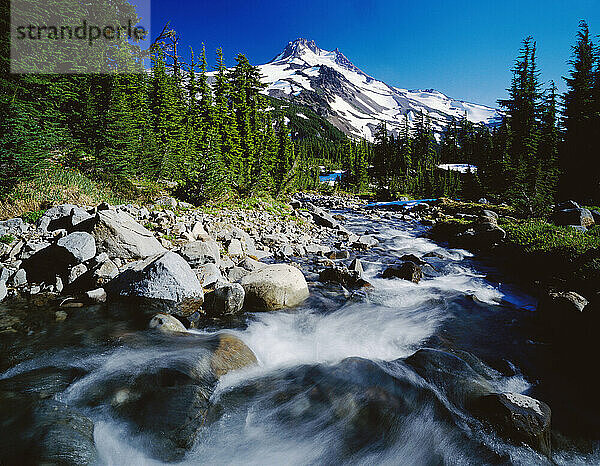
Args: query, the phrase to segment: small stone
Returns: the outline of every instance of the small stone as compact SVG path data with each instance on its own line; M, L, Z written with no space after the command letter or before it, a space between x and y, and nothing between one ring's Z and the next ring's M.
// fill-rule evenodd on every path
M80 264L76 265L70 269L67 281L70 284L74 282L78 278L87 272L87 267L83 264Z
M179 320L174 317L170 315L161 313L153 316L149 323L149 329L157 330L163 333L186 332L186 328Z
M107 297L106 291L102 288L99 288L85 292L85 295L88 300L92 302L101 303L106 301Z
M12 278L12 282L13 286L18 287L24 286L27 282L27 275L25 270L23 269L18 269L16 273L14 274Z
M55 312L55 318L57 322L61 322L65 320L66 320L67 316L68 316L66 312L60 310Z
M6 297L8 292L7 291L6 283L4 281L0 281L0 301L4 300Z

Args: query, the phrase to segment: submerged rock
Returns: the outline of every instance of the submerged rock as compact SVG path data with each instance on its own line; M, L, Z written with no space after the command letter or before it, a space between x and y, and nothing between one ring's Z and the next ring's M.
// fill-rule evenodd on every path
M240 369L257 364L257 360L255 355L245 343L237 337L233 335L222 332L219 336L219 343L212 356L210 362L211 369L214 375L218 378L232 371Z
M440 389L447 396L450 401L463 408L471 409L475 401L482 396L492 393L493 389L489 381L478 373L464 360L457 356L440 350L426 348L418 351L404 360L412 367L420 376Z
M215 335L200 335L184 332L145 332L129 335L122 343L131 350L136 350L140 358L111 372L110 376L88 386L81 394L82 402L92 407L102 405L110 407L115 416L130 424L131 428L147 437L150 441L151 454L164 461L179 461L188 449L192 447L199 431L205 424L211 396L221 376L256 363L256 358L251 350L236 336L224 333ZM154 316L164 322L171 321L170 316Z
M347 267L335 266L334 267L330 267L323 270L319 273L319 280L322 282L331 282L338 283L347 288L356 288L370 286L370 285L367 281L363 279L360 272L353 270L349 270Z
M289 307L293 307L303 302L309 295L308 285L302 272L297 268L289 265L281 264L269 265L249 273L240 279L240 283L244 288L246 295L246 305L249 309L271 311Z
M0 392L0 413L2 417L2 434L0 438L0 464L36 464L87 465L97 464L99 458L94 442L94 423L78 411L60 402L53 400L34 401L30 398L8 392Z
M405 262L399 266L391 266L386 269L382 274L383 278L400 278L418 284L422 277L423 273L421 267L413 262L407 261L409 262Z

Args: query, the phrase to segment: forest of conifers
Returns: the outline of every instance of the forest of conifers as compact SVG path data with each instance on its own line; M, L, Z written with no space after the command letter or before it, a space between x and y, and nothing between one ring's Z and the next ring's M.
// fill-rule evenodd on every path
M376 192L387 198L402 195L477 198L482 196L513 204L532 216L542 213L558 198L572 198L591 203L600 199L600 177L595 156L600 153L600 141L594 130L600 127L600 59L586 22L581 22L572 54L566 94L559 96L555 82L541 83L536 60L537 46L532 36L525 39L514 64L507 99L498 101L504 112L503 122L492 128L463 119L451 122L440 136L435 134L428 116L420 113L413 123L392 134L382 123L373 142L346 137L321 118L319 130L302 126L310 123L286 118L286 109L290 104L263 95L260 71L239 53L234 67L226 68L222 52L218 49L215 70L208 70L204 48L198 51L184 48L175 31L166 27L145 56L127 42L118 53L138 54L137 65L150 61L151 68L140 72L105 74L7 74L8 50L2 50L3 71L0 83L0 182L5 192L49 165L71 167L99 180L140 179L172 181L181 197L197 203L227 195L243 197L261 193L276 195L296 189L318 188L318 165L347 170L340 187L353 192ZM478 167L477 172L463 175L437 169L440 163L469 163Z

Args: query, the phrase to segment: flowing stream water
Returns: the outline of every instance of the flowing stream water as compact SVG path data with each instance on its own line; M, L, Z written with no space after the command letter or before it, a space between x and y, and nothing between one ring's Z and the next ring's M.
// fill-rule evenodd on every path
M484 361L495 390L528 394L547 402L553 408L553 421L567 447L555 449L552 460L558 463L600 464L598 445L598 420L577 395L578 391L556 374L566 362L556 359L555 350L535 337L535 299L496 269L467 251L444 248L422 237L423 226L398 220L395 216L374 221L356 212L342 212L348 220L345 226L358 234L368 230L380 240L379 246L358 254L365 269L364 278L373 285L368 290L346 291L338 285L318 283L317 266L309 261L302 264L312 295L301 307L286 311L250 314L239 320L191 332L209 336L226 328L253 349L259 365L223 376L211 397L211 414L191 448L179 461L185 464L235 464L254 465L277 464L549 464L550 460L525 447L511 445L495 436L407 367L402 360L423 347L468 351ZM182 357L180 348L106 344L107 337L141 332L148 321L136 316L136 310L106 305L77 310L64 322L9 348L15 354L4 363L0 380L48 366L81 370L82 376L55 395L56 399L79 408L95 422L94 438L102 464L127 465L161 464L152 451L150 440L110 413L109 405L89 403L90 389L119 373L132 373L152 365L168 366ZM423 281L417 284L398 279L379 279L381 271L405 254L427 255ZM589 435L581 447L579 428Z

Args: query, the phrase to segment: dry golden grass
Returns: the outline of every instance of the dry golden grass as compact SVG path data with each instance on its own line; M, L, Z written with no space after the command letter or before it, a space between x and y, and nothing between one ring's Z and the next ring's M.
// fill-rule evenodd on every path
M103 183L92 180L76 170L59 167L52 167L41 171L34 179L20 182L0 201L0 219L17 217L29 212L35 212L47 209L52 206L67 203L92 206L104 201L113 204L143 200L144 194L135 189L126 194L121 193L117 194L110 188L109 183Z

